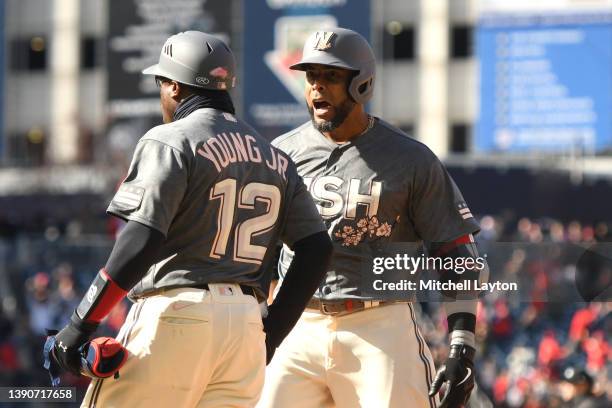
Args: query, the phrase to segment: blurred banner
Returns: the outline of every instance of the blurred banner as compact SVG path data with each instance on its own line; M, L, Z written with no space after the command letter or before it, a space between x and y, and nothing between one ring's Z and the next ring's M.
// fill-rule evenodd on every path
M161 114L158 90L152 77L141 75L141 70L158 62L162 46L168 37L179 32L190 30L196 30L212 33L227 42L230 46L231 3L223 0L185 0L170 3L164 0L134 0L116 1L109 1L109 27L107 56L108 80L109 144L113 155L124 155L129 159L135 141L154 125L161 124Z
M480 65L480 109L475 142L475 149L482 152L524 152L533 151L563 153L568 152L591 154L612 148L612 4L609 0L575 1L515 1L481 0L480 15L476 35L477 55Z
M339 26L355 30L368 39L370 38L370 0L350 0L332 0L258 0L256 1L244 1L244 44L243 81L242 81L245 118L252 125L264 136L271 139L307 121L309 117L304 102L304 76L302 72L289 70L289 66L300 59L304 42L310 33L322 27Z

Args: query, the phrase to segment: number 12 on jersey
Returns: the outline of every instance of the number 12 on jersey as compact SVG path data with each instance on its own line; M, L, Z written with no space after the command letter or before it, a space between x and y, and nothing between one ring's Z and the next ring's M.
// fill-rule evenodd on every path
M217 218L217 231L210 254L212 258L219 259L226 255L228 241L233 229L234 233L234 240L233 257L234 261L250 263L261 264L267 250L266 246L255 245L251 243L252 238L267 233L273 229L278 218L281 199L281 193L278 187L274 185L253 182L246 185L238 192L236 179L228 178L215 184L210 193L210 200L220 200L219 212ZM263 214L249 217L234 225L234 221L237 210L255 210L256 201L263 203L267 206Z

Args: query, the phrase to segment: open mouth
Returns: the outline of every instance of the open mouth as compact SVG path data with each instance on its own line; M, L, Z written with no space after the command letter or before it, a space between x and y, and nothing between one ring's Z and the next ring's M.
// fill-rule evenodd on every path
M317 116L330 114L333 107L331 104L326 101L322 100L315 100L317 101L313 101L313 108Z

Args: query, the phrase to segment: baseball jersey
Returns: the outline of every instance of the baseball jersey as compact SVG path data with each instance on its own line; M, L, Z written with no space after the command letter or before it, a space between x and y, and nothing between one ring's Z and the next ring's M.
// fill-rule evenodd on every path
M124 219L141 223L162 232L167 237L161 252L145 276L129 293L132 299L161 288L196 287L209 283L239 283L259 287L266 292L264 273L273 258L274 247L278 239L289 245L312 234L326 230L319 214L293 162L278 149L273 147L249 126L232 115L215 109L199 109L183 119L153 128L138 141L128 173L108 207L108 212Z
M466 234L478 232L479 227L456 185L442 164L429 148L380 119L376 118L374 126L363 134L344 144L338 144L328 139L314 128L311 121L271 142L290 155L313 197L334 244L334 252L329 271L315 296L324 299L373 299L359 290L363 280L363 265L372 265L372 257L391 243L408 242L413 243L450 241ZM292 261L292 252L284 246L279 263L279 277L283 277Z

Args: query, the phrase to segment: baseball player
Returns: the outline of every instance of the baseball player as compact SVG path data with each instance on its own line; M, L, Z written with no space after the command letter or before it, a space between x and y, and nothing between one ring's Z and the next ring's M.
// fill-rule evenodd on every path
M143 74L154 75L159 88L164 124L150 130L138 142L128 174L109 205L108 212L127 221L104 268L100 270L67 326L57 336L53 354L63 368L75 372L79 364L78 350L89 338L112 308L127 295L135 302L117 338L130 353L118 379L95 380L89 385L82 407L253 407L260 395L266 363L266 347L272 352L296 322L324 274L333 247L315 206L291 160L276 148L272 147L249 126L235 117L232 101L227 91L235 85L235 63L231 50L220 40L203 32L187 31L170 37L162 48L159 63L144 70ZM296 261L286 278L290 286L277 297L262 324L262 315L269 278L262 271L267 269L275 243L280 239L295 251Z
M477 254L472 235L480 229L457 187L441 163L429 149L384 121L366 113L364 106L372 95L375 77L375 58L367 41L355 31L339 28L331 28L311 35L305 43L302 60L290 68L306 72L305 98L312 120L274 140L273 144L291 156L317 204L335 247L332 261L325 277L296 326L280 346L268 368L259 408L342 407L434 407L442 384L447 383L441 407L460 407L467 400L474 384L475 322L476 303L469 293L445 293L451 300L462 299L447 304L450 350L448 358L436 375L430 352L416 324L414 306L408 302L384 301L361 291L363 265L372 265L372 253L398 242L424 243L432 256L476 258ZM292 250L284 245L279 263L280 286L287 270L295 259ZM452 271L441 276L446 280L458 280L461 276ZM479 272L473 269L467 276Z

